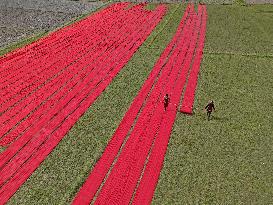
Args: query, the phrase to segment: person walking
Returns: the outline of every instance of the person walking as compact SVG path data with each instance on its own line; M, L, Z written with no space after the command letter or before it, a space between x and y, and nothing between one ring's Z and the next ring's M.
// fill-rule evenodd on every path
M211 116L212 110L216 111L215 110L215 108L213 100L211 100L206 106L205 108L207 112L208 121L209 121Z
M170 99L167 93L164 97L164 110L166 111L167 108L170 102Z

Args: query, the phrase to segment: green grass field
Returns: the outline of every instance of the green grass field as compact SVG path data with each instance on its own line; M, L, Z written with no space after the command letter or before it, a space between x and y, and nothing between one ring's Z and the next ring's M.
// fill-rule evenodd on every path
M273 6L209 5L206 43L195 103L195 113L192 117L178 113L169 144L164 164L154 197L153 204L273 204L273 182L273 132L272 127L273 117L273 30L271 26L273 22ZM167 15L106 90L80 119L67 135L41 165L11 199L9 204L69 204L99 158L132 101L162 52L172 37L184 12L185 5L168 4L169 10ZM214 99L217 111L213 114L214 118L208 122L202 110L209 99Z

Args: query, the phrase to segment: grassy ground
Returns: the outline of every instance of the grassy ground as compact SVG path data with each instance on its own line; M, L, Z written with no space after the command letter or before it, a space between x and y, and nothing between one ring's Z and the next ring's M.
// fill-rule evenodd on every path
M48 157L11 199L9 204L68 204L73 198L85 180L93 166L99 158L108 142L137 93L144 82L156 61L172 37L184 12L185 6L169 5L169 12L147 40L135 54L131 60L113 81L103 94L97 100L75 125L68 134Z
M272 174L273 166L273 133L272 129L273 119L273 82L272 78L273 58L273 30L272 26L273 12L273 6L242 6L236 5L212 5L208 6L209 19L208 24L204 58L202 64L195 104L196 112L192 117L178 114L173 130L163 168L155 194L153 204L272 204L273 188L273 178ZM175 14L169 13L131 60L94 104L76 124L68 134L29 179L10 200L10 204L65 204L69 203L102 153L109 140L151 69L172 36L182 15L181 8ZM201 110L210 98L215 100L217 110L212 121L208 122ZM171 12L175 11L177 5L169 5ZM170 15L174 18L169 20Z
M224 6L218 5L210 5L208 8L209 18L209 22L205 49L207 54L208 52L217 53L246 54L269 55L273 56L273 45L272 41L273 27L268 25L272 25L273 21L273 6L271 5L240 6L234 5L228 5Z
M202 64L195 104L196 112L194 116L186 116L182 114L178 114L173 130L160 179L154 197L153 204L272 204L273 188L273 177L272 173L273 167L273 132L272 128L273 120L273 76L273 34L272 30L273 6L220 6L210 5L208 9L209 18L207 28L207 35L204 58ZM202 110L210 98L215 100L217 110L212 121L208 122Z
M4 151L6 149L4 147L0 147L0 153Z

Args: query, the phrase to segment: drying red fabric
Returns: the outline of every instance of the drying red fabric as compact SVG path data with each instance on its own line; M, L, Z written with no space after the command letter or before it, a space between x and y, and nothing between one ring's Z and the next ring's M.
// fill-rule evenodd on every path
M8 145L7 149L0 155L0 204L5 203L25 181L60 141L79 118L105 89L138 49L162 18L166 10L166 6L159 6L155 11L149 11L144 9L145 4L136 5L128 10L124 9L129 3L119 3L111 6L70 27L58 31L43 39L24 48L10 54L0 60L1 67L0 71L6 77L0 79L4 86L0 88L3 94L0 108L3 113L0 118L3 124L1 128L0 141L1 145ZM14 92L10 94L11 86L15 88Z
M198 80L198 76L200 69L200 65L202 60L205 38L206 28L207 14L205 5L198 6L200 11L203 9L202 21L199 39L198 43L198 47L196 49L195 56L191 71L189 77L182 104L180 111L187 114L192 114L193 110L194 98Z

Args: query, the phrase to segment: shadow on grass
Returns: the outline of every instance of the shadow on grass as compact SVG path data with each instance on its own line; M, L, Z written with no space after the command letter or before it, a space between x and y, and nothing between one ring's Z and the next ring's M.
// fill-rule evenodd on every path
M213 120L221 122L226 122L230 120L230 118L226 117L221 117L212 115L210 120Z

